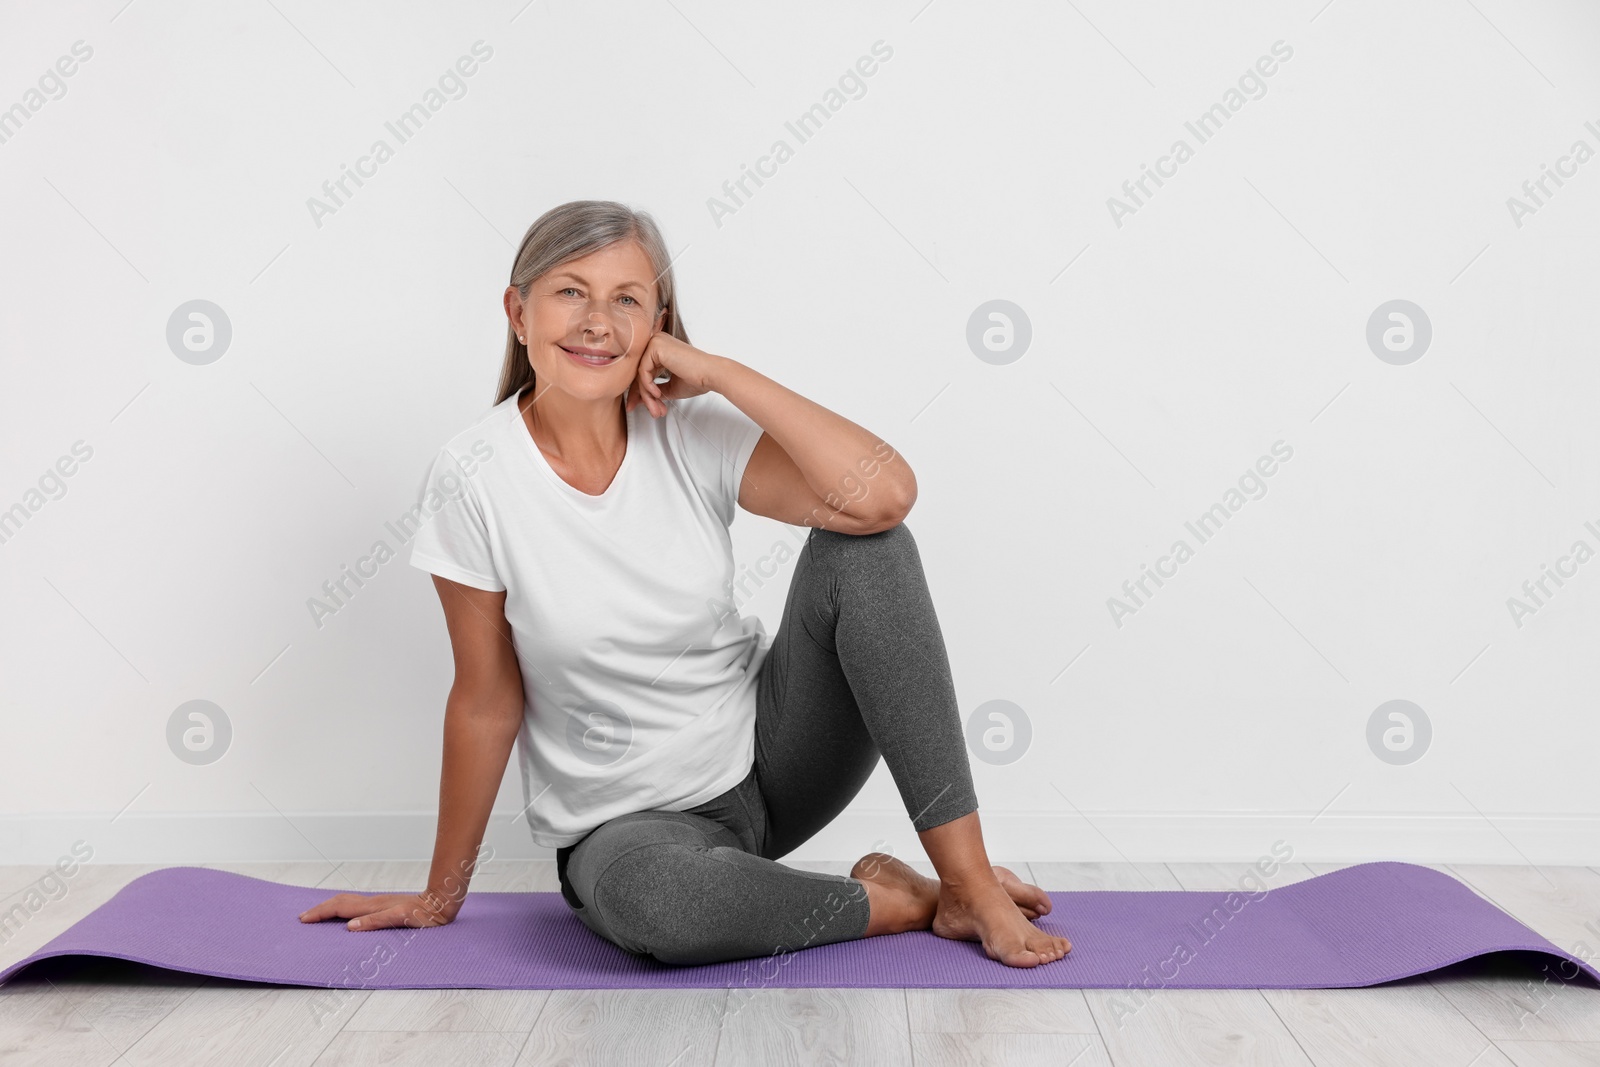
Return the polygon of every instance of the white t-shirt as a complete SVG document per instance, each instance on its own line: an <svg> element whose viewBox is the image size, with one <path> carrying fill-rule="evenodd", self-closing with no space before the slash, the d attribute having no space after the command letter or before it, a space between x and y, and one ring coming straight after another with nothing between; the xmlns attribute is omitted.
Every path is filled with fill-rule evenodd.
<svg viewBox="0 0 1600 1067"><path fill-rule="evenodd" d="M734 602L730 527L743 472L763 429L723 396L711 392L667 403L667 415L657 420L642 403L626 415L628 442L621 466L605 492L593 497L568 484L552 468L520 417L518 396L509 397L447 443L434 460L419 494L410 564L477 589L507 592L504 607L523 677L524 710L518 745L526 815L535 842L548 848L570 845L604 821L632 811L683 810L719 795L743 780L752 765L757 671L772 643L759 617L741 617Z"/></svg>

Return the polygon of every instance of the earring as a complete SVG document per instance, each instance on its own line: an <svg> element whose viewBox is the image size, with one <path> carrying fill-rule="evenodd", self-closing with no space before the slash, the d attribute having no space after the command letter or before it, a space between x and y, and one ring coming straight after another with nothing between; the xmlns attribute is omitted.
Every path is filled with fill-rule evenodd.
<svg viewBox="0 0 1600 1067"><path fill-rule="evenodd" d="M522 335L518 335L518 339L519 343L525 343L525 339Z"/></svg>

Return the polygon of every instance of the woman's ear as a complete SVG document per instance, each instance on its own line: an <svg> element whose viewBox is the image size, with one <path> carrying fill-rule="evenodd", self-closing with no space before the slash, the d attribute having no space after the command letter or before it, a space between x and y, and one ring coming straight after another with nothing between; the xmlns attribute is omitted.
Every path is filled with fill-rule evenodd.
<svg viewBox="0 0 1600 1067"><path fill-rule="evenodd" d="M523 320L525 308L519 294L514 286L508 286L503 297L503 303L509 321L517 334L526 336L526 325Z"/></svg>

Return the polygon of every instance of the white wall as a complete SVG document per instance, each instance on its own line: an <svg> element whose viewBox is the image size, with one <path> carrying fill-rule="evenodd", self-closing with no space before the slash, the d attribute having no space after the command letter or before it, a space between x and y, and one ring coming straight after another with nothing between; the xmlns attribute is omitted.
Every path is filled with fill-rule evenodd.
<svg viewBox="0 0 1600 1067"><path fill-rule="evenodd" d="M1519 221L1507 201L1581 143L1600 150L1600 11L1579 5L1329 3L808 5L788 15L694 1L590 6L511 2L462 5L171 4L31 6L0 31L0 106L39 104L0 145L2 352L0 506L28 511L0 547L0 862L49 863L83 838L101 861L427 857L432 843L449 645L429 577L396 559L319 629L306 601L389 532L437 445L491 404L505 328L499 302L515 243L535 216L569 198L616 198L654 212L674 249L690 336L872 429L910 458L921 489L912 517L968 717L995 699L1023 709L1032 739L1013 763L973 762L993 856L1056 859L1256 858L1281 838L1300 858L1600 863L1596 631L1600 560L1590 560L1519 621L1507 601L1579 541L1600 550L1600 372L1594 358L1600 161L1591 159ZM918 849L884 767L848 812L797 856ZM174 709L199 698L223 708L233 731L221 760L192 766L168 748ZM1422 308L1433 336L1420 360L1397 366L1368 346L1368 318L1397 298ZM168 346L168 318L197 298L222 308L233 335L220 359L195 366ZM1433 731L1422 759L1391 764L1368 744L1369 719L1397 698L1421 707ZM480 40L493 52L406 144L385 128ZM1185 529L1280 440L1293 453L1204 545ZM968 344L969 318L997 298L1026 314L1031 344L984 360ZM787 127L880 40L893 52L803 145ZM1187 128L1278 43L1293 52L1204 144ZM1107 601L1183 537L1195 554L1133 614L1114 622ZM337 211L315 220L307 202L382 137L395 152ZM719 220L707 202L783 138L795 152L740 207ZM1183 138L1194 155L1118 221L1107 201ZM508 773L489 840L502 855L540 855L512 817L523 801ZM740 561L754 562L790 529L743 514L734 528ZM55 100L26 93L79 40L92 49ZM91 451L54 499L27 495L78 441ZM786 582L775 579L748 605L775 631Z"/></svg>

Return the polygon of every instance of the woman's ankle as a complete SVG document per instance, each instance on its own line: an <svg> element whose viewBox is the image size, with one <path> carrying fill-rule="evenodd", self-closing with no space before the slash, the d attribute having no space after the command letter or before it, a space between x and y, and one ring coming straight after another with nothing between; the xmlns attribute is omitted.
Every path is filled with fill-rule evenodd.
<svg viewBox="0 0 1600 1067"><path fill-rule="evenodd" d="M984 846L978 812L974 810L962 816L918 833L919 838L942 883L953 888L978 888L997 883Z"/></svg>
<svg viewBox="0 0 1600 1067"><path fill-rule="evenodd" d="M985 866L980 868L962 869L947 873L941 872L939 876L941 891L964 897L1002 888L991 866Z"/></svg>

